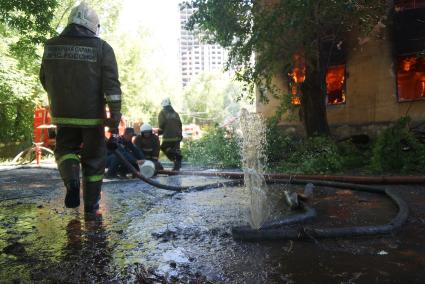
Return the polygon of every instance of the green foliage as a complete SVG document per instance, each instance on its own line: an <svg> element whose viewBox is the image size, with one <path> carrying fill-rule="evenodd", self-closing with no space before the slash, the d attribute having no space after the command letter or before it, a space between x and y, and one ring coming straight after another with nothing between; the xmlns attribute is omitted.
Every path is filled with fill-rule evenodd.
<svg viewBox="0 0 425 284"><path fill-rule="evenodd" d="M223 167L239 167L241 163L240 151L239 147L238 138L233 131L227 131L224 129L216 126L206 132L202 138L198 140L189 141L185 142L182 148L182 152L186 160L195 165Z"/></svg>
<svg viewBox="0 0 425 284"><path fill-rule="evenodd" d="M408 125L411 119L407 117L403 117L393 126L385 130L377 139L372 151L371 169L376 172L401 172L399 173L425 172L425 146L419 142L409 130Z"/></svg>
<svg viewBox="0 0 425 284"><path fill-rule="evenodd" d="M341 142L337 144L338 149L338 153L343 157L343 169L351 171L356 170L365 171L370 164L371 150L369 145L361 146L356 145L349 141L344 141L346 142Z"/></svg>
<svg viewBox="0 0 425 284"><path fill-rule="evenodd" d="M304 139L289 136L284 134L273 118L268 122L266 142L266 151L268 159L268 167L270 171L280 171L288 173L333 173L348 170L358 169L368 165L369 152L365 149L360 150L350 141L337 143L329 137L315 137Z"/></svg>
<svg viewBox="0 0 425 284"><path fill-rule="evenodd" d="M37 78L20 69L18 61L7 54L8 47L7 42L2 42L0 45L0 106L0 142L23 141L27 141L31 139L32 129L33 110L35 102L34 91L34 87L37 83Z"/></svg>
<svg viewBox="0 0 425 284"><path fill-rule="evenodd" d="M123 94L123 106L122 111L128 120L135 122L148 122L157 125L157 115L161 108L160 103L163 98L170 97L174 106L176 105L176 90L180 82L168 72L167 68L158 63L156 59L158 47L149 30L144 28L140 27L137 33L132 34L128 32L118 32L113 34L110 44L114 47L118 63L121 83Z"/></svg>
<svg viewBox="0 0 425 284"><path fill-rule="evenodd" d="M287 157L278 164L277 169L280 171L288 173L304 173L308 174L317 173L321 174L328 173L334 173L343 170L344 158L338 151L337 145L335 143L330 137L314 137L308 138L300 143L295 143L293 152L289 152Z"/></svg>
<svg viewBox="0 0 425 284"><path fill-rule="evenodd" d="M216 123L223 123L226 118L236 117L243 103L236 101L243 91L240 83L234 81L226 75L216 72L217 73L204 72L192 80L189 85L185 88L183 96L183 109L185 113L183 116L183 122L186 123L207 124Z"/></svg>
<svg viewBox="0 0 425 284"><path fill-rule="evenodd" d="M7 37L14 36L15 38L14 42L10 44L11 51L13 56L19 59L22 66L25 66L33 60L37 59L36 46L44 42L49 34L54 32L50 24L54 16L55 9L58 4L58 0L19 1L21 0L0 0L0 24L7 28L0 29L2 37L7 36Z"/></svg>

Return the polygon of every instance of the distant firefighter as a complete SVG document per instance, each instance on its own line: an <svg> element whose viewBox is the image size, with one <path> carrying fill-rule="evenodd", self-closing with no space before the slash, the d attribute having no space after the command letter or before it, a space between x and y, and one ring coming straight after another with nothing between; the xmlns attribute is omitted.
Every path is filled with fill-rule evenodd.
<svg viewBox="0 0 425 284"><path fill-rule="evenodd" d="M40 71L40 80L49 97L52 123L57 125L57 133L55 155L58 168L66 188L65 207L74 208L80 206L80 162L82 167L84 208L86 212L95 212L99 207L100 195L106 160L106 147L104 137L104 125L108 126L112 132L117 131L121 116L121 92L116 59L112 47L106 42L98 37L100 25L97 13L84 2L73 8L69 16L68 25L60 35L52 38L46 42ZM110 118L106 120L105 100L109 108Z"/></svg>
<svg viewBox="0 0 425 284"><path fill-rule="evenodd" d="M182 157L180 149L180 143L182 139L182 124L178 113L172 108L170 99L166 97L161 103L162 109L158 116L159 130L159 134L162 135L162 143L160 147L163 152L169 160L173 161L174 165L172 171L179 171L181 167Z"/></svg>

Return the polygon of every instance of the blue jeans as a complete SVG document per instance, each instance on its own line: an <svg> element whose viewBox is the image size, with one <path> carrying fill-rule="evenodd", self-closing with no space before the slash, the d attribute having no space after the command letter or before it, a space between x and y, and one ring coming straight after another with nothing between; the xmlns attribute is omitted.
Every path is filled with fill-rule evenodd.
<svg viewBox="0 0 425 284"><path fill-rule="evenodd" d="M107 175L110 176L115 176L119 173L124 175L128 173L130 173L130 171L125 165L116 155L112 154L107 157L107 166L108 170ZM130 153L122 149L117 149L136 169L139 170L139 169L136 158Z"/></svg>

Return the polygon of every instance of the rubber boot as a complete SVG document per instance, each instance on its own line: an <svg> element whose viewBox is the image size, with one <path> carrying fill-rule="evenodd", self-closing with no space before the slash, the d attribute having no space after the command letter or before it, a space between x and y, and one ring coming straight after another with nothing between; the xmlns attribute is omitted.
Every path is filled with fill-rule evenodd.
<svg viewBox="0 0 425 284"><path fill-rule="evenodd" d="M75 208L79 206L80 204L80 184L79 180L71 180L65 183L66 191L65 202L65 206L68 208Z"/></svg>
<svg viewBox="0 0 425 284"><path fill-rule="evenodd" d="M174 162L174 167L173 165L172 171L179 171L181 167L181 158L177 158Z"/></svg>
<svg viewBox="0 0 425 284"><path fill-rule="evenodd" d="M84 210L87 213L95 213L99 208L100 198L101 188L102 182L100 181L98 182L85 182L83 188Z"/></svg>
<svg viewBox="0 0 425 284"><path fill-rule="evenodd" d="M67 159L58 165L59 172L66 188L65 205L68 208L77 208L80 204L80 176L79 178L80 170L80 166L79 161L72 159Z"/></svg>

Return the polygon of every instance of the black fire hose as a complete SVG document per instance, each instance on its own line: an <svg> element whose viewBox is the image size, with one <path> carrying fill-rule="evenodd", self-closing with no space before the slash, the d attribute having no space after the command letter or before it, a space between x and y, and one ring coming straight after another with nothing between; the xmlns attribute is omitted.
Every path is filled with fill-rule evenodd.
<svg viewBox="0 0 425 284"><path fill-rule="evenodd" d="M127 168L132 174L148 184L152 185L152 186L166 190L177 192L190 191L200 191L208 189L218 188L226 186L232 186L239 185L244 182L241 180L234 180L226 182L219 182L212 184L197 186L175 186L162 184L151 179L147 178L140 174L140 172L134 168L132 164L125 158L123 154L116 149L114 149L113 152L118 158Z"/></svg>
<svg viewBox="0 0 425 284"><path fill-rule="evenodd" d="M390 198L398 208L398 214L388 223L383 225L361 226L356 226L337 228L313 228L305 226L298 228L284 228L282 226L306 221L316 216L316 211L304 204L304 212L300 214L294 214L280 220L265 223L260 230L252 229L248 226L232 228L233 238L237 240L254 241L271 240L296 239L327 238L350 237L385 234L391 233L397 230L406 222L409 212L408 207L404 200L388 189L379 188L371 186L346 183L326 181L314 181L290 179L291 180L280 180L268 179L267 184L303 184L312 183L318 186L325 186L344 189L382 194ZM116 148L113 152L136 177L153 186L163 189L177 192L188 191L198 191L226 186L235 186L243 184L242 179L225 182L220 182L213 184L194 187L164 185L141 175L121 153Z"/></svg>
<svg viewBox="0 0 425 284"><path fill-rule="evenodd" d="M388 234L397 230L407 221L409 210L406 202L391 190L369 186L336 182L322 181L274 180L269 180L269 183L286 183L301 184L312 183L316 185L333 187L351 190L383 194L387 196L398 208L398 213L389 223L381 225L343 227L339 228L315 228L304 226L297 228L284 228L286 227L275 228L275 226L267 226L258 230L252 229L248 226L232 228L233 238L237 240L253 241L274 240L287 240L289 239L296 240L316 238L335 238L352 237L373 235ZM285 222L286 217L280 221L283 224L293 223L297 218L292 217L291 222ZM301 213L298 221L302 221L306 219Z"/></svg>

